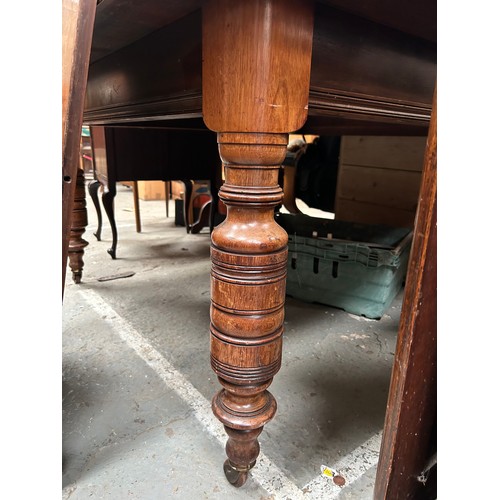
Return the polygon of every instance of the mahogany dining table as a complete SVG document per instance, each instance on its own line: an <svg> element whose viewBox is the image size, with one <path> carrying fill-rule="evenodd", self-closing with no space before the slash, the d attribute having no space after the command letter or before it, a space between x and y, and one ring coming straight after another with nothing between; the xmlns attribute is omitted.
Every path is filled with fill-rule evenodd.
<svg viewBox="0 0 500 500"><path fill-rule="evenodd" d="M211 264L210 361L222 387L212 400L213 411L228 433L224 470L227 480L238 488L244 484L259 455L258 435L276 413L276 402L269 388L281 365L288 235L274 220L274 208L283 198L277 175L285 157L290 133L329 135L413 135L428 136L419 199L377 473L374 499L424 498L430 486L416 480L435 450L436 414L436 93L437 55L436 0L320 0L96 0L63 0L63 292L68 253L84 251L77 246L78 228L86 223L78 167L79 136L82 124L92 127L163 130L166 136L189 130L214 134L226 179L218 195L227 208L227 218L211 234Z"/></svg>

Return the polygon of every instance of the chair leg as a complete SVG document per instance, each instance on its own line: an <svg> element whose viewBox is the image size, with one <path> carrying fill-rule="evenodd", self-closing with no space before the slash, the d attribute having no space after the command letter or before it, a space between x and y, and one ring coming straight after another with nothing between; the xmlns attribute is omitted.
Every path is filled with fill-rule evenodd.
<svg viewBox="0 0 500 500"><path fill-rule="evenodd" d="M210 226L213 206L213 200L208 200L210 201L206 201L200 209L198 220L191 224L190 229L192 234L197 234L205 227Z"/></svg>
<svg viewBox="0 0 500 500"><path fill-rule="evenodd" d="M165 181L164 183L165 187L165 191L166 209L166 216L168 219L169 215L169 202L171 198L171 185L170 181Z"/></svg>
<svg viewBox="0 0 500 500"><path fill-rule="evenodd" d="M191 201L193 188L193 184L192 180L188 179L183 179L182 181L184 185L184 198L183 209L184 221L187 233L190 233L191 226L193 218Z"/></svg>
<svg viewBox="0 0 500 500"><path fill-rule="evenodd" d="M138 193L138 185L137 181L133 181L132 184L133 194L134 208L135 218L136 228L136 232L140 233L142 228L141 227L141 222L140 209Z"/></svg>
<svg viewBox="0 0 500 500"><path fill-rule="evenodd" d="M283 189L284 193L283 202L284 207L292 214L302 214L301 210L297 207L296 203L295 188L295 182L296 168L291 166L284 166L284 170Z"/></svg>

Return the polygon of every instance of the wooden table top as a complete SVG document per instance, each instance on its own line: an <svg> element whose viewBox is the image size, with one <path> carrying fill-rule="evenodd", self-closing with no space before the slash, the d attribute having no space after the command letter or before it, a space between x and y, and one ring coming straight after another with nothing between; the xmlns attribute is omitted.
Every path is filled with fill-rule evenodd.
<svg viewBox="0 0 500 500"><path fill-rule="evenodd" d="M384 0L375 3L365 0L324 0L316 3L308 120L300 132L333 134L426 135L428 126L436 77L436 1ZM131 3L127 0L102 0L97 6L85 107L84 122L88 124L119 124L157 126L172 126L172 119L181 126L186 122L203 128L201 80L202 42L201 29L203 0L147 0Z"/></svg>

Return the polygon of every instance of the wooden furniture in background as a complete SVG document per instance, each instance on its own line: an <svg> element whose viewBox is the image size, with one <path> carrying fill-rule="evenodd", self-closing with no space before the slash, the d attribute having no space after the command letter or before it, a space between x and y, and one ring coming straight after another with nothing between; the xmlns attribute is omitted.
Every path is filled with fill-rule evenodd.
<svg viewBox="0 0 500 500"><path fill-rule="evenodd" d="M297 181L296 177L297 173L297 164L303 154L304 154L307 141L295 139L293 144L288 145L285 159L282 165L282 176L283 204L284 208L291 214L302 214L301 210L297 207Z"/></svg>
<svg viewBox="0 0 500 500"><path fill-rule="evenodd" d="M140 199L144 201L157 200L163 200L167 201L170 196L170 181L137 181L138 189L138 195Z"/></svg>
<svg viewBox="0 0 500 500"><path fill-rule="evenodd" d="M68 258L68 253L72 215L75 197L78 170L80 161L80 146L85 93L96 7L96 0L63 0L62 9L62 292L64 296L64 288Z"/></svg>
<svg viewBox="0 0 500 500"><path fill-rule="evenodd" d="M97 208L98 203L97 192L102 185L102 202L108 218L112 232L112 243L107 252L115 259L118 240L118 234L114 213L114 200L117 182L132 182L134 187L134 207L137 229L140 233L140 217L137 180L183 180L185 187L185 201L189 204L192 188L191 179L205 178L209 173L213 199L218 200L217 188L220 184L220 163L215 135L207 130L172 130L161 128L115 127L91 126L91 130L95 175L95 182L89 184L89 192ZM96 236L99 241L101 234L101 227L99 225ZM209 220L214 220L212 214ZM191 230L188 224L187 231Z"/></svg>
<svg viewBox="0 0 500 500"><path fill-rule="evenodd" d="M138 233L141 232L142 228L141 224L140 211L139 195L138 182L136 181L132 181L133 196L134 206L134 212L136 224L136 230Z"/></svg>
<svg viewBox="0 0 500 500"><path fill-rule="evenodd" d="M141 232L142 229L140 211L140 200L148 201L153 200L165 200L166 212L166 217L169 218L170 185L170 181L133 181L132 184L133 188L134 208L136 223L136 228L137 232ZM161 191L159 188L161 185Z"/></svg>
<svg viewBox="0 0 500 500"><path fill-rule="evenodd" d="M142 230L140 210L140 200L148 201L161 199L166 201L166 217L169 218L169 201L171 197L170 189L171 185L171 181L122 181L121 184L128 186L132 189L133 193L134 213L135 216L136 230L139 234ZM94 234L99 242L101 240L102 224L102 219L99 201L98 200L98 191L102 185L95 179L89 183L89 193L95 206L98 217L98 226ZM93 164L92 165L92 176L95 175ZM158 187L161 186L161 191Z"/></svg>
<svg viewBox="0 0 500 500"><path fill-rule="evenodd" d="M291 132L331 135L427 135L436 75L436 1L386 0L374 3L361 0L289 1L280 0L184 1L146 0L132 4L123 0L106 0L98 6L90 65L84 118L86 124L107 128L121 127L163 128L217 131L227 180L220 195L228 207L228 222L213 234L212 355L212 363L224 388L214 399L214 410L230 434L225 474L236 487L243 483L259 452L258 433L275 412L275 403L267 388L280 366L285 271L286 241L272 220L273 206L282 200L276 177ZM399 448L398 461L415 460L415 469L421 467L428 443L411 441L411 446ZM395 474L394 467L380 468L377 478L403 489L417 481L411 473ZM421 195L422 212L429 209L431 193L423 188ZM420 273L409 273L408 290L416 290ZM385 442L398 430L397 418L395 427L385 425ZM387 414L390 419L400 411L390 399ZM432 286L423 289L430 305L435 291ZM405 367L401 349L396 356L395 365ZM386 464L388 447L382 446L380 462ZM378 488L376 499L388 498L385 488ZM421 323L414 322L414 337L421 335ZM405 300L403 315L410 314L410 302ZM424 237L432 245L427 224ZM413 399L424 408L428 401ZM416 256L424 249L417 245Z"/></svg>
<svg viewBox="0 0 500 500"><path fill-rule="evenodd" d="M197 234L205 227L209 227L211 233L215 225L215 220L211 220L211 214L216 215L217 210L213 203L212 195L212 191L219 191L220 184L214 188L210 185L210 181L198 180L192 180L184 182L183 203L183 213L184 223L187 231L193 234ZM189 181L190 185L186 186Z"/></svg>
<svg viewBox="0 0 500 500"><path fill-rule="evenodd" d="M335 215L337 219L370 224L384 224L400 227L413 227L417 205L426 141L425 137L377 136L343 136L341 142L338 177L335 199Z"/></svg>

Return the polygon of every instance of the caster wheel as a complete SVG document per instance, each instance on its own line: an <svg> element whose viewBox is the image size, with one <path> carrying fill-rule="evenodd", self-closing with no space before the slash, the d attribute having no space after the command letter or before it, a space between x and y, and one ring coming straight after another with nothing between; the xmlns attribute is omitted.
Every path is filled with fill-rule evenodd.
<svg viewBox="0 0 500 500"><path fill-rule="evenodd" d="M244 485L247 479L248 475L248 470L242 471L238 470L230 464L229 460L226 460L223 467L225 476L229 483L236 487L240 487Z"/></svg>
<svg viewBox="0 0 500 500"><path fill-rule="evenodd" d="M114 249L111 248L107 250L108 254L113 258L111 259L116 259L116 253Z"/></svg>

